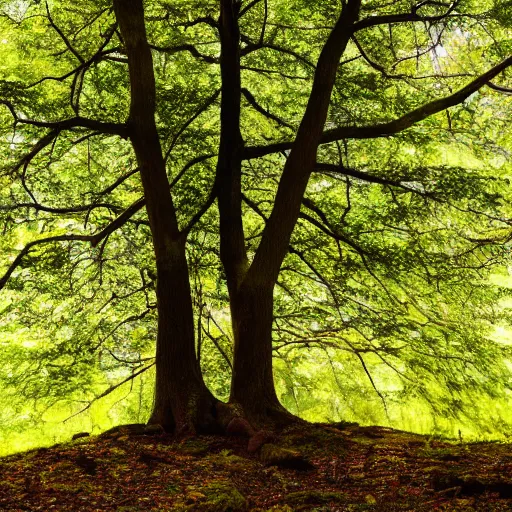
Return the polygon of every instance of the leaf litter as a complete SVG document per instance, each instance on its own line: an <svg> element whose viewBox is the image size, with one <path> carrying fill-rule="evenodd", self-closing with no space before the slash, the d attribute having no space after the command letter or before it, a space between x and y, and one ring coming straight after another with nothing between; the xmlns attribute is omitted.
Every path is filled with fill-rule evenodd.
<svg viewBox="0 0 512 512"><path fill-rule="evenodd" d="M79 438L68 443L0 458L0 512L34 511L112 511L125 512L146 511L237 512L354 511L512 511L512 452L510 445L497 443L465 443L427 437L382 427L361 427L357 425L305 425L288 428L272 441L282 453L300 452L309 463L293 468L274 466L263 454L266 444L257 454L247 451L247 438L223 436L201 436L178 439L170 434L130 435L120 430L114 434Z"/></svg>

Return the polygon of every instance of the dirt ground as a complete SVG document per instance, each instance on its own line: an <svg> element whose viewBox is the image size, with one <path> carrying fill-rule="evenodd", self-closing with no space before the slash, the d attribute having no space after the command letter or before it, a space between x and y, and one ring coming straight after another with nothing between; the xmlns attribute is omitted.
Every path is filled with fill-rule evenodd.
<svg viewBox="0 0 512 512"><path fill-rule="evenodd" d="M207 436L178 439L166 434L138 435L123 431L110 435L81 438L68 443L18 454L0 459L0 511L116 511L123 512L146 511L238 512L351 511L512 511L512 450L510 445L495 443L466 444L461 442L440 440L380 427L302 425L283 432L272 444L285 457L281 460L262 456L266 445L255 454L247 451L247 438Z"/></svg>

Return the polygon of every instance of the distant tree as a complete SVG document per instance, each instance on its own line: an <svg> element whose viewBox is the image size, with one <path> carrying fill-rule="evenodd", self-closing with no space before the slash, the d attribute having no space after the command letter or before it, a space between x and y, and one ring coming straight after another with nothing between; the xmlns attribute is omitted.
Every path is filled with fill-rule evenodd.
<svg viewBox="0 0 512 512"><path fill-rule="evenodd" d="M503 349L486 337L486 325L504 316L493 304L501 291L487 285L490 267L504 263L511 234L505 176L494 176L483 162L503 151L503 162L494 160L495 169L503 169L511 139L503 131L508 113L506 71L511 65L505 2L491 7L466 0L381 3L377 2L267 1L173 2L116 0L109 2L4 3L2 24L11 43L0 88L3 153L5 251L24 243L7 267L0 285L43 293L33 270L64 269L71 282L69 293L94 306L92 338L80 344L90 360L108 348L107 340L121 327L147 321L157 309L155 404L149 421L170 429L209 431L226 427L217 400L204 383L199 357L206 307L209 301L229 302L233 342L233 359L212 336L232 372L229 403L233 414L242 414L255 425L295 420L278 399L274 385L273 352L289 344L344 348L351 353L385 404L364 358L376 356L410 384L409 368L445 376L447 389L464 386L464 373L478 387L477 373L496 361L493 383L503 375ZM127 316L107 329L101 311L125 298ZM126 361L123 343L107 350L119 362ZM143 310L129 311L132 296L145 297ZM202 283L191 292L191 277L217 291L202 295ZM136 374L149 368L139 358ZM49 273L47 294L56 285ZM440 146L453 153L442 160ZM153 255L147 250L150 227ZM431 363L439 358L451 364Z"/></svg>

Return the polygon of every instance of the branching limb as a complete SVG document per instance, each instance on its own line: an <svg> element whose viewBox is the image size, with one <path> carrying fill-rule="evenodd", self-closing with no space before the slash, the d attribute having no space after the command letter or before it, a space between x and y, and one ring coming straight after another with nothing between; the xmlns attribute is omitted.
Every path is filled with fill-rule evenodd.
<svg viewBox="0 0 512 512"><path fill-rule="evenodd" d="M40 139L38 141L26 155L25 155L17 162L11 167L11 172L16 172L22 167L26 168L31 161L42 151L53 143L59 135L60 131L56 130L52 130ZM1 105L1 99L0 102Z"/></svg>
<svg viewBox="0 0 512 512"><path fill-rule="evenodd" d="M0 290L4 287L10 277L15 270L21 263L24 257L28 255L33 248L39 245L57 242L76 241L89 242L94 248L104 239L123 225L137 212L145 205L144 198L141 198L127 209L111 223L101 231L94 235L84 235L74 234L53 236L37 240L30 242L20 251L3 276L0 280Z"/></svg>
<svg viewBox="0 0 512 512"><path fill-rule="evenodd" d="M67 214L74 213L89 212L94 209L105 208L111 211L115 212L119 211L119 207L109 203L95 203L71 207L64 207L60 208L43 205L36 202L37 203L19 203L11 205L0 205L0 211L10 211L18 209L27 208L47 213L56 214Z"/></svg>
<svg viewBox="0 0 512 512"><path fill-rule="evenodd" d="M241 91L244 96L249 104L258 112L264 116L274 121L280 125L294 130L295 128L290 124L270 112L260 105L250 91L246 88L242 88Z"/></svg>
<svg viewBox="0 0 512 512"><path fill-rule="evenodd" d="M102 393L93 398L84 408L65 419L63 422L66 422L88 410L94 403L108 395L124 384L131 381L140 375L148 370L156 364L154 362L138 371L133 373L129 376L116 384L110 387Z"/></svg>
<svg viewBox="0 0 512 512"><path fill-rule="evenodd" d="M20 251L0 280L0 290L3 289L8 280L12 274L20 264L25 256L29 254L32 249L39 245L57 242L74 241L80 241L91 242L94 237L87 235L57 235L30 242Z"/></svg>
<svg viewBox="0 0 512 512"><path fill-rule="evenodd" d="M105 33L105 39L96 53L86 61L82 62L74 69L58 77L52 76L45 76L30 84L25 88L29 89L49 80L62 82L68 78L79 73L84 72L94 63L106 59L113 59L116 57L109 57L110 55L120 53L120 48L113 48L106 50L105 49L115 32L116 26L115 24Z"/></svg>
<svg viewBox="0 0 512 512"><path fill-rule="evenodd" d="M219 58L215 57L201 53L194 45L190 44L185 44L172 47L165 47L153 45L150 45L150 48L156 51L164 53L171 55L181 52L185 51L190 53L194 57L208 63L215 64L219 64Z"/></svg>
<svg viewBox="0 0 512 512"><path fill-rule="evenodd" d="M321 140L321 145L344 139L367 139L391 136L401 132L435 114L462 103L466 99L486 85L500 73L512 65L512 55L489 70L452 95L432 101L412 111L393 121L366 126L346 126L324 131ZM293 147L293 142L283 142L262 146L247 147L244 151L244 159L258 158L267 155L289 150Z"/></svg>
<svg viewBox="0 0 512 512"><path fill-rule="evenodd" d="M48 2L46 2L46 7L47 15L50 25L57 33L65 44L68 49L78 60L82 65L86 62L79 53L72 45L69 40L59 27L55 23L51 15L49 7Z"/></svg>
<svg viewBox="0 0 512 512"><path fill-rule="evenodd" d="M74 128L85 128L107 134L118 135L123 138L128 138L129 132L127 125L124 123L116 123L99 121L79 116L55 122L41 121L28 119L18 116L12 103L6 100L0 100L0 105L6 106L9 110L14 118L15 124L23 124L37 127L50 129L55 135L65 130L70 130Z"/></svg>
<svg viewBox="0 0 512 512"><path fill-rule="evenodd" d="M384 25L401 23L422 22L432 23L441 21L450 17L450 16L461 2L461 0L456 0L450 4L446 4L450 7L446 12L435 16L425 16L419 13L420 8L432 2L421 2L412 7L410 13L384 15L365 18L355 23L353 27L353 31L356 32L363 29L373 27L380 25Z"/></svg>

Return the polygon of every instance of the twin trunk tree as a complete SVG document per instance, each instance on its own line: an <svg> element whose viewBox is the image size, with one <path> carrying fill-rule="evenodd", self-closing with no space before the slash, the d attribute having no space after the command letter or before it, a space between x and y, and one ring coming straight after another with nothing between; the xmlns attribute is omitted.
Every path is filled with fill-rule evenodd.
<svg viewBox="0 0 512 512"><path fill-rule="evenodd" d="M193 220L197 220L216 198L220 217L220 256L227 280L234 338L234 357L230 402L254 425L292 420L292 416L279 404L274 385L272 367L273 294L282 263L289 250L291 236L298 219L309 179L316 166L318 145L345 139L363 139L393 135L434 114L462 102L512 64L511 56L452 95L424 105L393 121L369 126L346 126L323 131L342 55L357 31L380 25L435 21L450 15L461 2L452 3L441 16L421 17L418 6L409 13L361 18L361 0L347 0L323 47L315 67L313 85L305 111L293 141L257 147L246 147L241 130L241 60L243 51L247 54L249 46L242 48L239 19L258 2L253 2L244 10L237 0L220 0L220 15L218 21L204 18L218 30L221 48L220 67L222 86L220 139L215 181L209 201ZM158 320L155 405L149 422L161 424L168 430L217 431L225 427L218 402L205 385L195 350L194 318L186 254L186 243L192 224L180 229L170 187L155 118L156 88L151 48L147 38L143 0L114 0L114 10L124 53L128 62L131 98L129 118L125 124L103 123L79 117L56 123L32 121L17 115L14 106L4 101L17 122L50 130L19 165L28 165L32 157L49 145L61 131L78 126L103 133L117 134L130 140L138 163L153 242L157 273L156 289ZM242 214L242 161L289 150L278 186L271 214L267 220L259 245L251 261L247 252ZM0 281L2 287L23 258L36 243L81 240L96 244L120 226L145 203L139 201L109 227L95 236L59 236L31 243L21 252ZM263 46L264 27L260 43L252 45L254 51Z"/></svg>
<svg viewBox="0 0 512 512"><path fill-rule="evenodd" d="M360 0L352 0L345 6L320 55L309 102L283 173L272 214L268 221L253 262L249 263L245 242L242 214L242 161L244 157L244 143L240 129L241 95L239 3L232 0L221 0L219 26L221 49L220 65L222 81L221 128L215 189L220 213L220 254L227 278L235 346L230 402L239 406L249 421L259 424L269 419L280 421L290 416L280 404L275 391L272 368L273 291L283 259L287 253L291 235L299 216L301 204L310 175L314 168L339 63L352 34L352 27L359 17ZM209 430L215 423L215 400L204 385L194 347L194 325L185 249L187 232L180 232L170 190L155 121L155 81L150 47L146 36L143 1L126 2L115 0L114 6L128 61L131 90L131 102L128 131L141 173L147 212L152 232L157 272L158 333L156 359L156 394L154 410L149 422L159 423L168 428Z"/></svg>
<svg viewBox="0 0 512 512"><path fill-rule="evenodd" d="M222 87L220 140L214 192L217 198L220 217L220 255L227 279L234 339L234 358L230 402L240 407L247 419L255 424L286 420L290 416L280 404L275 391L272 368L273 293L282 262L289 249L290 238L297 222L309 178L316 166L318 146L327 138L323 131L340 61L355 31L370 25L372 20L358 27L361 0L349 0L345 2L338 19L322 50L316 66L312 88L307 106L283 170L272 210L252 262L246 251L242 212L242 161L247 156L240 127L241 99L242 95L241 70L240 2L236 0L220 0L219 34L221 47L220 64ZM146 36L142 0L127 2L114 0L115 10L128 58L131 88L131 103L129 133L140 168L156 257L158 317L156 404L151 420L167 427L210 429L215 423L215 400L205 386L194 350L194 328L185 250L186 232L179 231L155 124L155 84L150 49ZM414 111L389 129L386 125L360 128L371 137L397 132L430 115L462 101L511 63L507 61L450 98L432 103ZM393 22L385 17L374 24Z"/></svg>

